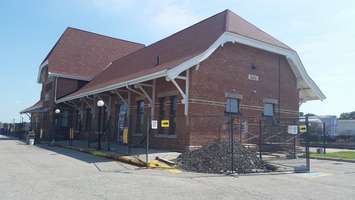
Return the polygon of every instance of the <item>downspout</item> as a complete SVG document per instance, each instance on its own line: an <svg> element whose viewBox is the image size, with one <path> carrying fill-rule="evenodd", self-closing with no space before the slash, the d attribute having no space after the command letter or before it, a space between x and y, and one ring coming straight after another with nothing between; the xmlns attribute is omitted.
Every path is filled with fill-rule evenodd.
<svg viewBox="0 0 355 200"><path fill-rule="evenodd" d="M279 57L281 57L279 54L278 59L278 118L280 119L278 119L280 123L281 117L281 65L280 61L281 63L281 58Z"/></svg>
<svg viewBox="0 0 355 200"><path fill-rule="evenodd" d="M57 76L55 79L55 85L54 98L54 102L56 102L57 98Z"/></svg>

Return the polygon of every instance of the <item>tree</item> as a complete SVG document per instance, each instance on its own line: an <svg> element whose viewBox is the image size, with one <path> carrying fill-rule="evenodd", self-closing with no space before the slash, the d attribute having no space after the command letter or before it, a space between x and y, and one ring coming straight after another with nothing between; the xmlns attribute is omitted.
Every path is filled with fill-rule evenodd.
<svg viewBox="0 0 355 200"><path fill-rule="evenodd" d="M355 119L355 111L351 111L353 112L341 113L339 119Z"/></svg>
<svg viewBox="0 0 355 200"><path fill-rule="evenodd" d="M312 116L316 116L316 115L312 113L308 113L306 114L304 115L309 117Z"/></svg>
<svg viewBox="0 0 355 200"><path fill-rule="evenodd" d="M303 112L299 112L299 116L301 117L308 116L308 117L312 116L316 116L316 115L312 113L308 113L306 114Z"/></svg>

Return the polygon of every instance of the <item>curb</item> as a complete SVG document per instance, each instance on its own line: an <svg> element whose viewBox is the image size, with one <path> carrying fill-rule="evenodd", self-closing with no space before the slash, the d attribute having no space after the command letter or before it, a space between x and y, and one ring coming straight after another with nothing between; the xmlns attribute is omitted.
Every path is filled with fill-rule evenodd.
<svg viewBox="0 0 355 200"><path fill-rule="evenodd" d="M316 157L312 157L311 155L310 159L321 160L326 160L333 161L342 162L355 163L355 160L340 159L334 158L328 158Z"/></svg>
<svg viewBox="0 0 355 200"><path fill-rule="evenodd" d="M160 161L156 160L151 160L153 161L149 161L147 164L147 167L151 168L155 168L168 169L175 169L177 168L168 165Z"/></svg>
<svg viewBox="0 0 355 200"><path fill-rule="evenodd" d="M140 167L146 167L147 165L147 163L143 161L138 158L130 156L124 156L106 152L102 151L97 151L99 150L85 148L70 146L58 144L54 144L54 146L58 146L59 147L73 150L89 154L96 156L102 157L114 160L123 162L129 164L134 165Z"/></svg>
<svg viewBox="0 0 355 200"><path fill-rule="evenodd" d="M157 168L161 169L166 170L171 173L178 174L182 172L181 170L175 167L171 166L170 166L167 164L158 160L152 160L147 163L147 167L152 169Z"/></svg>

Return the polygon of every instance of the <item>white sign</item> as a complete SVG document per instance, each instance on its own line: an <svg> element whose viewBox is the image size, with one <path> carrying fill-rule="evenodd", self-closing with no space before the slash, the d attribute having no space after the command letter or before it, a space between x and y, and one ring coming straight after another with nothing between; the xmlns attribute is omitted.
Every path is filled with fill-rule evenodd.
<svg viewBox="0 0 355 200"><path fill-rule="evenodd" d="M251 80L255 81L259 81L259 76L254 74L248 74L248 79Z"/></svg>
<svg viewBox="0 0 355 200"><path fill-rule="evenodd" d="M242 134L247 134L248 132L248 122L247 121L243 121L241 124L241 130Z"/></svg>
<svg viewBox="0 0 355 200"><path fill-rule="evenodd" d="M289 125L288 128L288 133L291 134L296 134L294 135L298 134L298 126L296 125Z"/></svg>
<svg viewBox="0 0 355 200"><path fill-rule="evenodd" d="M156 120L152 120L151 123L151 128L154 129L158 129L158 121Z"/></svg>

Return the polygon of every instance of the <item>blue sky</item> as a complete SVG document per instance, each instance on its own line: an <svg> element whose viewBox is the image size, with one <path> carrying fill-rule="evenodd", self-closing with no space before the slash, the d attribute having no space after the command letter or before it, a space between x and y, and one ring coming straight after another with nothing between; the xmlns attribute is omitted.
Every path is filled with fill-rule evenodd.
<svg viewBox="0 0 355 200"><path fill-rule="evenodd" d="M297 50L309 74L327 96L326 100L322 102L318 101L308 102L301 106L301 111L308 113L338 115L343 112L355 111L355 91L354 87L355 77L354 59L355 55L355 1L322 1L318 0L312 1L304 0L292 1L276 0L264 1L250 0L246 1L204 0L187 1L183 0L148 1L134 0L63 0L53 1L35 0L31 1L21 0L0 1L0 53L1 67L0 88L1 92L0 111L0 121L19 121L20 117L18 113L21 109L31 105L38 100L40 92L40 85L36 83L37 71L40 63L66 27L71 26L123 39L149 44L216 13L228 8L290 46Z"/></svg>

